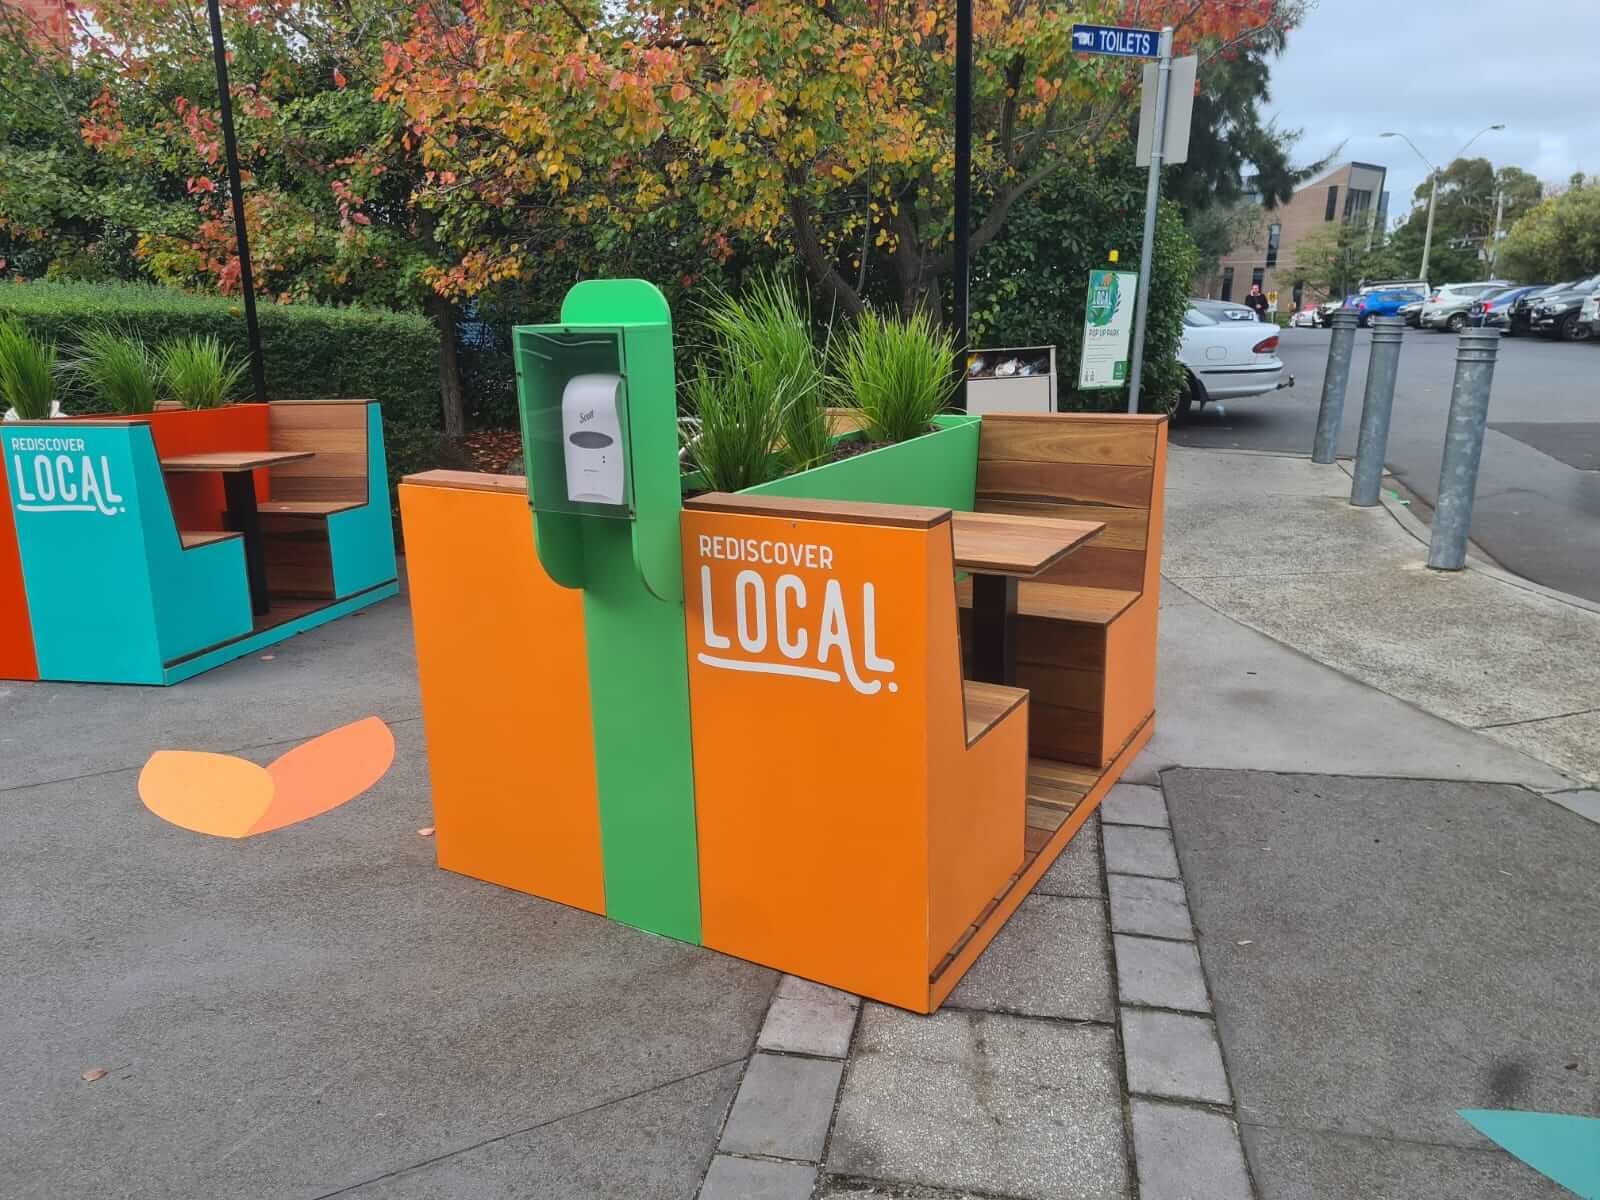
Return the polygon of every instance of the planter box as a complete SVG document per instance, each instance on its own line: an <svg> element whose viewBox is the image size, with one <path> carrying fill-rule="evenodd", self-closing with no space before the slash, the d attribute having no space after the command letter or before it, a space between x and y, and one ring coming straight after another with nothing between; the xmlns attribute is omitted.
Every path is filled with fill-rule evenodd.
<svg viewBox="0 0 1600 1200"><path fill-rule="evenodd" d="M968 414L951 414L934 418L937 431L746 489L744 494L793 498L923 505L970 512L974 505L980 417Z"/></svg>

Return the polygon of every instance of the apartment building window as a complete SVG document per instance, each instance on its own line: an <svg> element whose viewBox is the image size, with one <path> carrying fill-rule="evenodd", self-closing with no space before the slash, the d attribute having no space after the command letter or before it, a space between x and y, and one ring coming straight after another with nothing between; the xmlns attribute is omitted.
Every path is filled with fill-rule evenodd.
<svg viewBox="0 0 1600 1200"><path fill-rule="evenodd" d="M1334 220L1338 210L1337 206L1339 189L1337 185L1328 187L1325 215L1325 221L1330 222Z"/></svg>
<svg viewBox="0 0 1600 1200"><path fill-rule="evenodd" d="M1258 267L1252 269L1252 285L1264 285L1264 268Z"/></svg>
<svg viewBox="0 0 1600 1200"><path fill-rule="evenodd" d="M1354 218L1365 214L1371 206L1372 194L1371 190L1348 189L1344 209L1344 218L1347 222Z"/></svg>
<svg viewBox="0 0 1600 1200"><path fill-rule="evenodd" d="M1274 223L1269 226L1269 235L1266 253L1266 267L1271 268L1277 266L1281 235L1281 224Z"/></svg>

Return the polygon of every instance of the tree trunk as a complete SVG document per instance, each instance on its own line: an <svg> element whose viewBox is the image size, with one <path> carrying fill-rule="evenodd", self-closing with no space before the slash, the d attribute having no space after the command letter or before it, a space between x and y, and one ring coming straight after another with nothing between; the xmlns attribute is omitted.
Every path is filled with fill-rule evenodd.
<svg viewBox="0 0 1600 1200"><path fill-rule="evenodd" d="M460 440L466 433L465 397L456 350L456 307L449 299L435 293L427 296L426 311L438 329L440 338L439 359L439 379L445 436L452 440Z"/></svg>

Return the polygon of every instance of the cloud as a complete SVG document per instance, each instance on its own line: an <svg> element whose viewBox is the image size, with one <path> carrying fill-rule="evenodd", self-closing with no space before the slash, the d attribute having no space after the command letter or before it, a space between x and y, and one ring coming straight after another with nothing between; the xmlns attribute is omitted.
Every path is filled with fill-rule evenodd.
<svg viewBox="0 0 1600 1200"><path fill-rule="evenodd" d="M1345 142L1339 157L1387 166L1392 216L1403 217L1428 170L1403 140L1376 136L1389 129L1405 133L1432 163L1443 168L1467 140L1490 123L1505 123L1506 130L1487 133L1474 142L1470 154L1489 158L1496 166L1517 165L1550 182L1565 182L1574 171L1600 172L1600 124L1592 120L1594 105L1580 99L1593 88L1593 48L1600 43L1600 4L1533 6L1499 0L1455 0L1450 4L1385 0L1322 0L1289 37L1286 52L1273 66L1270 102L1263 107L1285 127L1303 130L1295 159L1312 162Z"/></svg>

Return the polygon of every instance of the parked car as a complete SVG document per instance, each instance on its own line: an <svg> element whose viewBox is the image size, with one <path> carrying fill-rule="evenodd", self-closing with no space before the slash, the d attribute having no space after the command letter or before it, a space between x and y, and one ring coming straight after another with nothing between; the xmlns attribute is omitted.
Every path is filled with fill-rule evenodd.
<svg viewBox="0 0 1600 1200"><path fill-rule="evenodd" d="M1541 290L1549 285L1537 284L1503 289L1499 292L1485 293L1472 303L1469 310L1469 324L1475 327L1498 328L1504 330L1507 326L1512 308L1518 299L1532 292Z"/></svg>
<svg viewBox="0 0 1600 1200"><path fill-rule="evenodd" d="M1414 289L1381 289L1365 291L1354 298L1348 305L1358 312L1358 327L1369 327L1374 317L1395 315L1402 306L1411 302L1424 300L1424 293Z"/></svg>
<svg viewBox="0 0 1600 1200"><path fill-rule="evenodd" d="M1175 418L1181 422L1193 409L1218 400L1229 400L1262 394L1293 386L1294 378L1284 374L1284 365L1277 353L1279 345L1279 331L1257 322L1220 321L1191 305L1186 311L1178 358L1186 367L1186 377Z"/></svg>
<svg viewBox="0 0 1600 1200"><path fill-rule="evenodd" d="M1595 275L1562 291L1547 293L1538 300L1532 312L1532 329L1541 334L1566 340L1581 340L1589 336L1589 330L1580 324L1580 312L1585 301L1600 289L1600 275Z"/></svg>
<svg viewBox="0 0 1600 1200"><path fill-rule="evenodd" d="M1442 286L1426 299L1420 314L1421 328L1444 329L1456 334L1467 325L1470 304L1487 292L1513 286L1508 280L1490 280Z"/></svg>
<svg viewBox="0 0 1600 1200"><path fill-rule="evenodd" d="M1224 320L1233 321L1255 322L1259 320L1255 311L1244 304L1228 301L1205 299L1191 299L1188 305L1220 321Z"/></svg>
<svg viewBox="0 0 1600 1200"><path fill-rule="evenodd" d="M1507 317L1506 331L1507 336L1521 336L1532 332L1533 309L1542 298L1572 288L1578 281L1573 280L1545 286L1528 293L1514 301Z"/></svg>
<svg viewBox="0 0 1600 1200"><path fill-rule="evenodd" d="M1320 326L1328 326L1331 322L1332 314L1349 305L1357 296L1351 295L1340 299L1330 299L1318 305L1316 309L1316 323Z"/></svg>
<svg viewBox="0 0 1600 1200"><path fill-rule="evenodd" d="M1420 327L1420 316L1425 301L1417 300L1401 306L1397 311L1396 315L1400 316L1409 327L1416 328Z"/></svg>
<svg viewBox="0 0 1600 1200"><path fill-rule="evenodd" d="M1580 311L1579 326L1586 331L1589 338L1600 340L1600 291L1596 291L1585 301Z"/></svg>
<svg viewBox="0 0 1600 1200"><path fill-rule="evenodd" d="M1290 320L1290 325L1297 327L1316 327L1318 323L1317 314L1318 306L1314 304L1306 304L1293 314Z"/></svg>

